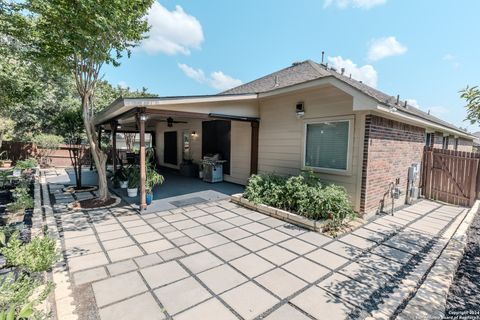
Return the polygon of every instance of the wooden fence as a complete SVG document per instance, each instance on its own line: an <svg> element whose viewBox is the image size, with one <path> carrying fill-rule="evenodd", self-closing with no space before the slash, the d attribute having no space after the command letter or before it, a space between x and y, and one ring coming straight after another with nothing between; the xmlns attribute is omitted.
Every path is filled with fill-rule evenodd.
<svg viewBox="0 0 480 320"><path fill-rule="evenodd" d="M422 177L421 182L423 195L428 199L437 200L457 205L468 206L472 206L478 196L480 189L480 176L479 171L480 153L467 152L441 149L435 149L431 147L425 147L424 151L422 169Z"/></svg>
<svg viewBox="0 0 480 320"><path fill-rule="evenodd" d="M3 141L2 146L0 152L6 151L7 157L15 163L16 161L29 158L31 157L36 158L41 154L41 150L35 145L31 143L26 142L8 141ZM51 161L50 165L60 167L71 166L72 164L69 151L70 145L61 145L58 149L54 150L49 157ZM85 153L84 159L81 160L84 165L90 165L90 154L87 149Z"/></svg>

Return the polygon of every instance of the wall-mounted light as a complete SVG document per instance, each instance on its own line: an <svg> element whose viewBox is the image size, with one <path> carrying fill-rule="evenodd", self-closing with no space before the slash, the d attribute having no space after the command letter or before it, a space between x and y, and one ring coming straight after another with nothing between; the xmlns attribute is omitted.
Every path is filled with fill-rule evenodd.
<svg viewBox="0 0 480 320"><path fill-rule="evenodd" d="M298 102L296 105L296 114L297 118L300 118L304 116L305 112L304 106L304 102Z"/></svg>
<svg viewBox="0 0 480 320"><path fill-rule="evenodd" d="M117 125L116 127L117 129L121 129L123 127L121 125Z"/></svg>
<svg viewBox="0 0 480 320"><path fill-rule="evenodd" d="M148 117L149 116L145 113L140 113L139 116L139 120L142 121L147 121Z"/></svg>
<svg viewBox="0 0 480 320"><path fill-rule="evenodd" d="M192 131L191 134L192 137L195 138L198 136L197 132L196 131Z"/></svg>

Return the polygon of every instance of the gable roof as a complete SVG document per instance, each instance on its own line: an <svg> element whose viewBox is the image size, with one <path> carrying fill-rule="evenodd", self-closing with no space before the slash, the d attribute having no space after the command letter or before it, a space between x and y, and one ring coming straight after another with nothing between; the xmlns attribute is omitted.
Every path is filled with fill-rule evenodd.
<svg viewBox="0 0 480 320"><path fill-rule="evenodd" d="M467 131L408 104L401 100L397 106L396 101L396 97L386 94L361 82L341 74L329 68L324 64L319 64L311 60L304 60L306 61L294 63L290 66L255 80L220 93L219 95L233 94L262 93L271 91L323 78L332 77L337 79L343 82L380 103L389 107L394 107L399 111L416 116L423 119L470 135Z"/></svg>

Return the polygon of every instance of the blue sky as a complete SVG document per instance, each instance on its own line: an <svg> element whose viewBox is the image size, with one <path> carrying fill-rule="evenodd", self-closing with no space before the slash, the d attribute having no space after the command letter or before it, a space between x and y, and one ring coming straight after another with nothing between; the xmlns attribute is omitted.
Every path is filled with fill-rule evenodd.
<svg viewBox="0 0 480 320"><path fill-rule="evenodd" d="M459 1L437 0L299 0L295 1L255 0L230 1L218 0L200 1L196 0L156 1L150 12L149 19L151 25L150 38L134 51L130 59L123 59L121 67L104 67L105 78L113 83L136 88L146 87L152 92L162 96L202 94L213 94L240 83L249 81L290 65L295 61L310 59L320 62L322 50L330 64L345 68L353 77L364 81L391 95L400 95L401 99L410 99L421 108L455 124L476 132L479 128L464 121L464 101L459 98L458 91L468 85L480 85L480 68L478 60L480 49L478 17L480 1L472 0Z"/></svg>

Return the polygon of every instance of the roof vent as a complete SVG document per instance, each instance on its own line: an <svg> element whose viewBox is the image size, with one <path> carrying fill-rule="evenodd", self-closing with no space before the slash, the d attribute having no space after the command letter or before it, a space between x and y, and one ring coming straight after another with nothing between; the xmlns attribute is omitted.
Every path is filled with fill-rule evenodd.
<svg viewBox="0 0 480 320"><path fill-rule="evenodd" d="M338 70L336 68L332 67L330 67L330 70L335 72Z"/></svg>
<svg viewBox="0 0 480 320"><path fill-rule="evenodd" d="M345 72L345 68L343 66L341 69L341 73L343 76Z"/></svg>
<svg viewBox="0 0 480 320"><path fill-rule="evenodd" d="M296 61L292 63L292 66L296 66L302 64L302 62L298 61Z"/></svg>
<svg viewBox="0 0 480 320"><path fill-rule="evenodd" d="M274 78L274 86L275 88L280 86L277 74Z"/></svg>

